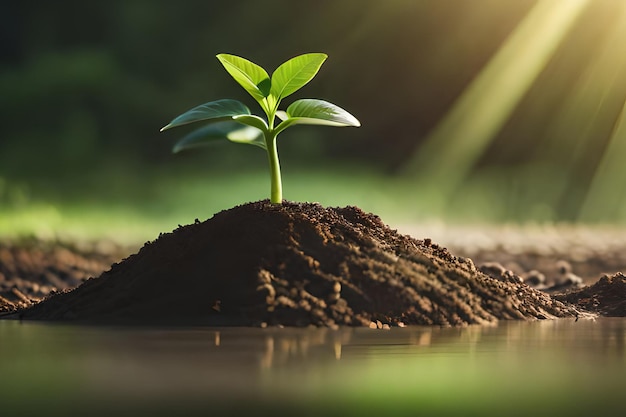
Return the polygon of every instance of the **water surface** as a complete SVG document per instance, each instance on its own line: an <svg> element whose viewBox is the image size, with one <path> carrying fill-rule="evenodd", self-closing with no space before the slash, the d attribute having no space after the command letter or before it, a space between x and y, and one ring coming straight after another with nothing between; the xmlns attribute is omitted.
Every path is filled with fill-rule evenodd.
<svg viewBox="0 0 626 417"><path fill-rule="evenodd" d="M590 320L553 320L533 322L502 322L496 326L472 326L464 328L414 327L377 330L362 328L323 329L251 328L114 328L0 321L0 416L98 415L329 415L416 416L421 415L498 416L559 415L579 416L626 415L626 401L623 393L626 386L626 318Z"/></svg>

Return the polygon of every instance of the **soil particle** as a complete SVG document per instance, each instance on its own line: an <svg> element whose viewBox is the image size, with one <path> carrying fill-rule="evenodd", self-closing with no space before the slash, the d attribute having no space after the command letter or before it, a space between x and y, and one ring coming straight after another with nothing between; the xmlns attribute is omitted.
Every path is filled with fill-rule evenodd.
<svg viewBox="0 0 626 417"><path fill-rule="evenodd" d="M318 204L285 202L279 205L261 201L240 206L219 213L209 220L181 227L145 244L139 252L116 264L97 278L89 279L73 290L52 295L36 305L20 309L19 314L24 319L65 320L113 323L235 325L255 326L272 325L308 326L375 325L377 329L408 324L433 325L459 325L492 323L500 319L536 319L577 316L575 308L530 287L513 275L503 272L498 280L478 271L471 259L457 257L430 240L417 240L390 229L375 215L365 213L356 207L326 208Z"/></svg>
<svg viewBox="0 0 626 417"><path fill-rule="evenodd" d="M611 276L605 275L599 279L596 283L590 286L577 290L555 295L554 298L578 306L582 309L597 313L603 316L607 316L622 317L626 316L626 277L622 273L618 273Z"/></svg>

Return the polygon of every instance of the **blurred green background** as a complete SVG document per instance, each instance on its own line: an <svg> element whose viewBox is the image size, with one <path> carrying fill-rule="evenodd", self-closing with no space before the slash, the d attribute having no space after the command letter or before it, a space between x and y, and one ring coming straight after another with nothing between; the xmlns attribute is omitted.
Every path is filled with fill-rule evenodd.
<svg viewBox="0 0 626 417"><path fill-rule="evenodd" d="M214 56L223 52L244 56L271 71L288 58L306 52L326 52L330 56L315 79L283 104L304 97L326 99L348 110L362 122L362 128L295 127L282 135L279 142L286 200L317 201L327 205L357 205L393 224L429 222L545 222L626 223L626 165L621 161L626 152L626 2L611 0L317 0L313 3L281 0L233 0L228 2L155 0L110 0L106 2L6 0L0 3L0 236L22 235L104 237L131 241L153 238L161 232L238 204L270 196L265 154L257 148L230 144L174 155L169 151L183 130L159 133L159 129L177 115L198 104L221 98L241 99L256 112L255 103L227 74Z"/></svg>

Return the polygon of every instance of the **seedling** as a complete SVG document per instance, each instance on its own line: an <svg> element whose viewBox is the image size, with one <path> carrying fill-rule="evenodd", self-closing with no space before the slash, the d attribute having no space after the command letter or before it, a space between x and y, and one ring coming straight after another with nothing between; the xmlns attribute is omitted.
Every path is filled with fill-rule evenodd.
<svg viewBox="0 0 626 417"><path fill-rule="evenodd" d="M316 75L328 55L321 53L310 53L294 57L280 65L271 76L261 67L241 57L221 53L217 57L227 71L260 105L265 114L266 119L252 114L248 107L239 101L230 99L223 99L202 104L182 114L163 127L161 131L199 121L212 123L195 131L180 140L173 148L173 153L203 145L216 139L227 139L233 142L254 145L266 150L269 162L271 185L270 202L277 204L282 202L282 182L276 141L279 134L288 127L299 124L335 126L339 127L350 126L359 127L360 123L356 118L342 108L323 100L315 99L301 99L294 102L284 111L278 110L281 101L304 86ZM281 121L276 124L276 117Z"/></svg>

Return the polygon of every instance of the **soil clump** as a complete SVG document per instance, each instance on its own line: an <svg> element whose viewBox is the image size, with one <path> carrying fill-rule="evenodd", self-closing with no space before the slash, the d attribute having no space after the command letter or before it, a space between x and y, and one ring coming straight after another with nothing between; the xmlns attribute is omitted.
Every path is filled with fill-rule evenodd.
<svg viewBox="0 0 626 417"><path fill-rule="evenodd" d="M570 304L575 305L582 309L597 313L600 315L610 317L626 317L626 276L622 273L618 273L610 276L606 274L598 280L595 284L578 290L555 295L554 298Z"/></svg>
<svg viewBox="0 0 626 417"><path fill-rule="evenodd" d="M492 323L501 319L540 319L578 316L577 308L523 283L517 275L506 273L494 278L477 269L471 259L455 256L429 239L418 240L390 229L375 215L367 214L355 207L327 208L315 203L284 203L276 206L266 200L235 207L218 213L209 220L181 227L145 244L139 252L117 263L98 277L87 280L75 289L51 295L35 305L19 309L16 313L24 319L136 324L229 325L257 326L274 325L307 326L366 325L374 327L415 324L424 325L459 325Z"/></svg>

